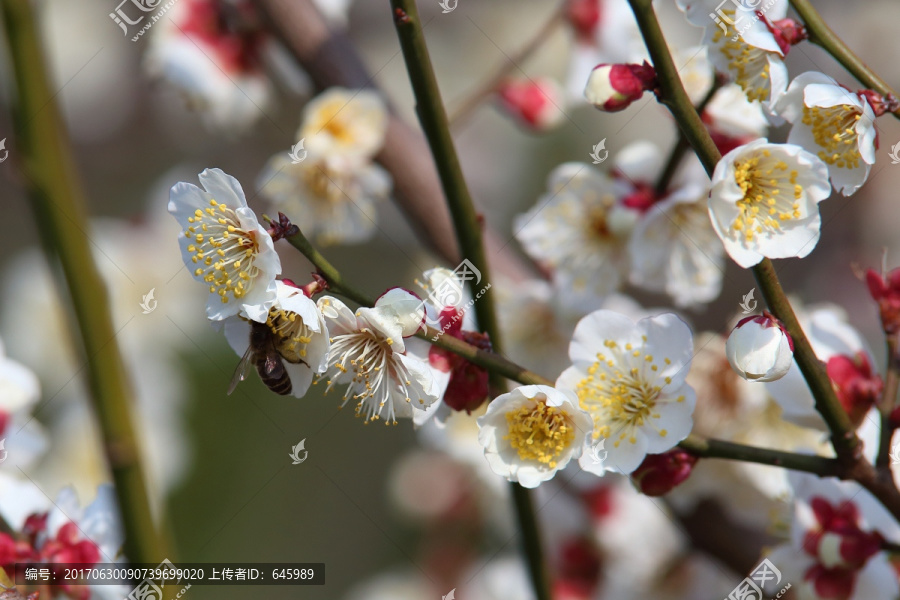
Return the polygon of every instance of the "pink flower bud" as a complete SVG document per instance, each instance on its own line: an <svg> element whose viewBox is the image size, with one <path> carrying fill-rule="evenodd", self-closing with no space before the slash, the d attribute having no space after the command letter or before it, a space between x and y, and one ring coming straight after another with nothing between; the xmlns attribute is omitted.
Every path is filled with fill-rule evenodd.
<svg viewBox="0 0 900 600"><path fill-rule="evenodd" d="M538 78L534 80L522 80L508 81L502 84L498 91L503 108L521 124L535 131L545 131L559 124L564 119L564 114L560 108L563 104L563 95L558 85L551 79Z"/></svg>
<svg viewBox="0 0 900 600"><path fill-rule="evenodd" d="M450 378L442 401L453 410L471 412L481 406L489 396L489 376L486 370L453 353L436 346L431 346L428 358L430 366L444 372L450 372ZM445 307L440 314L439 319L444 328L444 333L487 351L491 350L490 340L486 334L462 330L462 313L453 307Z"/></svg>
<svg viewBox="0 0 900 600"><path fill-rule="evenodd" d="M642 463L631 475L632 481L642 493L648 496L661 496L666 494L686 480L690 475L698 457L680 448L675 448L662 454L649 454Z"/></svg>
<svg viewBox="0 0 900 600"><path fill-rule="evenodd" d="M584 93L586 99L600 110L611 112L621 111L642 96L644 92L653 90L657 87L656 74L652 66L645 61L642 65L634 64L601 64L596 66L589 77Z"/></svg>
<svg viewBox="0 0 900 600"><path fill-rule="evenodd" d="M866 414L882 394L883 382L879 374L874 372L868 358L864 352L857 352L855 357L840 355L831 357L827 363L827 372L836 390L839 399L854 426L858 427L862 422Z"/></svg>
<svg viewBox="0 0 900 600"><path fill-rule="evenodd" d="M793 358L793 343L783 325L768 312L761 315L743 318L730 333L726 342L726 356L733 369L743 378L752 381L767 382L779 379L787 373L791 366Z"/></svg>
<svg viewBox="0 0 900 600"><path fill-rule="evenodd" d="M565 15L567 20L574 30L579 40L592 44L601 18L601 0L568 0L566 6Z"/></svg>
<svg viewBox="0 0 900 600"><path fill-rule="evenodd" d="M900 269L895 269L885 275L880 274L870 268L866 273L866 282L873 299L878 302L883 330L890 335L900 331Z"/></svg>
<svg viewBox="0 0 900 600"><path fill-rule="evenodd" d="M774 21L770 21L760 13L756 13L761 16L767 27L775 38L784 56L788 54L790 47L808 39L808 33L802 24L790 18L786 18Z"/></svg>

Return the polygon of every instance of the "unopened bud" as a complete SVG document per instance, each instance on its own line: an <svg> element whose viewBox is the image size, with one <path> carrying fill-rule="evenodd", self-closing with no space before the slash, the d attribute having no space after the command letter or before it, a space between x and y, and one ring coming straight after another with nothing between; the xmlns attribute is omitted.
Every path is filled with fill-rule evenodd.
<svg viewBox="0 0 900 600"><path fill-rule="evenodd" d="M779 379L787 373L791 366L793 358L793 342L781 323L768 312L761 315L747 317L739 321L728 337L726 344L726 356L733 369L743 378L750 381L767 382Z"/></svg>
<svg viewBox="0 0 900 600"><path fill-rule="evenodd" d="M643 462L631 475L631 480L644 495L651 496L661 496L666 494L686 480L690 475L698 457L680 448L675 448L662 454L653 454L647 455Z"/></svg>
<svg viewBox="0 0 900 600"><path fill-rule="evenodd" d="M561 123L565 116L561 109L563 102L563 95L558 84L550 79L540 78L533 80L527 79L523 80L507 81L501 85L498 91L503 108L521 124L530 129L537 131L545 131L552 128Z"/></svg>
<svg viewBox="0 0 900 600"><path fill-rule="evenodd" d="M625 109L633 102L641 98L644 92L654 90L657 86L656 73L652 66L646 61L642 64L601 64L595 67L588 79L584 94L586 99L598 109L609 112L616 112Z"/></svg>

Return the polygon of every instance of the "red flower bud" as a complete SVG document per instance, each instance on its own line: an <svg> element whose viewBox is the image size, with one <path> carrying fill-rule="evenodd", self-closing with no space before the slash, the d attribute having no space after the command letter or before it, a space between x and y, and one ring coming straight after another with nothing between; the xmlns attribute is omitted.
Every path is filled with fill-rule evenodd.
<svg viewBox="0 0 900 600"><path fill-rule="evenodd" d="M775 38L783 54L787 56L791 46L795 45L805 40L809 37L805 27L800 23L790 18L771 21L760 12L757 12Z"/></svg>
<svg viewBox="0 0 900 600"><path fill-rule="evenodd" d="M444 372L450 372L450 378L442 401L455 411L465 411L469 413L482 405L489 396L489 376L486 370L453 353L436 346L431 346L428 359L431 366ZM485 334L476 332L462 331L463 314L451 305L443 309L439 317L444 334L460 339L483 350L491 351L490 338Z"/></svg>
<svg viewBox="0 0 900 600"><path fill-rule="evenodd" d="M858 427L862 422L866 414L882 394L883 382L879 374L874 372L868 358L865 353L860 351L853 358L843 355L832 356L827 363L827 372L836 390L839 399L844 409L848 414L854 427Z"/></svg>
<svg viewBox="0 0 900 600"><path fill-rule="evenodd" d="M578 39L584 42L592 43L601 19L601 4L600 0L568 0L565 11L565 15L567 20L574 30Z"/></svg>
<svg viewBox="0 0 900 600"><path fill-rule="evenodd" d="M848 502L835 507L830 504L828 500L820 497L813 497L809 503L819 524L818 528L807 533L803 541L803 548L805 552L816 559L818 563L827 567L851 570L859 570L864 566L870 557L880 551L883 541L882 535L874 531L863 531L859 525L859 516L856 505Z"/></svg>
<svg viewBox="0 0 900 600"><path fill-rule="evenodd" d="M893 112L900 108L900 100L889 94L885 96L873 90L866 89L856 92L859 96L865 99L872 108L876 117L884 114L887 112Z"/></svg>
<svg viewBox="0 0 900 600"><path fill-rule="evenodd" d="M653 67L646 61L642 64L601 64L596 66L589 77L584 93L586 99L598 109L609 112L616 112L625 109L633 102L641 97L645 91L651 91L657 88L656 74Z"/></svg>
<svg viewBox="0 0 900 600"><path fill-rule="evenodd" d="M867 285L872 298L878 303L883 330L888 334L893 334L900 330L900 269L895 269L885 275L880 274L870 268L865 275Z"/></svg>
<svg viewBox="0 0 900 600"><path fill-rule="evenodd" d="M545 131L559 124L564 119L564 114L560 108L563 103L563 96L558 85L554 81L549 79L540 78L533 80L524 80L508 81L502 84L498 91L504 109L520 123L530 129L537 131Z"/></svg>
<svg viewBox="0 0 900 600"><path fill-rule="evenodd" d="M647 456L642 463L631 475L632 481L642 493L648 496L661 496L666 494L686 480L690 474L699 457L679 448L675 448L662 454L652 454Z"/></svg>

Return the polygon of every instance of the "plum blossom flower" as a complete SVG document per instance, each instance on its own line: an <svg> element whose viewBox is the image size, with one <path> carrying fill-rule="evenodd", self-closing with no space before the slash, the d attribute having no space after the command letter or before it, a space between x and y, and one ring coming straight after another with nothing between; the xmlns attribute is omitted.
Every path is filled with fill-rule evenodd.
<svg viewBox="0 0 900 600"><path fill-rule="evenodd" d="M361 243L370 239L376 231L377 217L376 204L389 196L391 189L390 175L377 164L330 158L320 158L310 155L304 161L296 163L284 152L271 157L260 174L257 185L261 195L277 210L284 213L308 238L321 245Z"/></svg>
<svg viewBox="0 0 900 600"><path fill-rule="evenodd" d="M876 131L874 126L875 114L865 95L851 92L837 83L834 79L820 72L806 72L796 77L776 104L775 109L782 117L793 125L787 143L796 144L813 153L828 165L829 173L834 186L845 196L851 195L863 185L875 160Z"/></svg>
<svg viewBox="0 0 900 600"><path fill-rule="evenodd" d="M585 440L592 430L591 417L578 407L574 396L549 386L532 385L519 387L508 393L500 395L489 404L486 414L478 419L479 439L488 462L494 472L527 488L533 488L550 479L572 459L578 459L582 454Z"/></svg>
<svg viewBox="0 0 900 600"><path fill-rule="evenodd" d="M824 306L806 311L798 311L798 318L818 358L826 364L827 370L843 407L850 417L854 426L858 427L880 394L881 380L873 368L874 359L863 338L847 321L846 313L836 307ZM772 397L781 407L784 419L802 426L827 431L826 424L814 407L814 399L795 361L786 375L779 380L767 383L766 387Z"/></svg>
<svg viewBox="0 0 900 600"><path fill-rule="evenodd" d="M900 529L889 514L869 493L854 483L838 481L832 478L821 479L804 473L790 472L788 477L793 490L793 511L789 542L775 548L769 555L770 560L779 566L784 580L792 582L792 589L800 600L819 600L823 598L846 600L889 600L897 597L900 592L897 576L881 546L885 540L896 543L900 538Z"/></svg>
<svg viewBox="0 0 900 600"><path fill-rule="evenodd" d="M701 116L712 138L721 154L726 154L735 148L767 135L769 122L759 102L749 102L738 84L730 83L725 85L714 95Z"/></svg>
<svg viewBox="0 0 900 600"><path fill-rule="evenodd" d="M724 156L717 165L712 178L709 211L714 228L732 259L742 267L749 268L766 258L804 257L810 253L819 239L821 221L817 204L828 197L831 191L826 165L815 156L798 146L790 144L771 144L764 137L739 147Z"/></svg>
<svg viewBox="0 0 900 600"><path fill-rule="evenodd" d="M199 108L210 126L224 131L245 130L262 115L272 96L271 84L263 68L263 56L268 43L267 36L259 25L252 3L242 0L231 2L223 0L181 0L170 9L154 29L146 60L148 71L163 78L185 94L191 105Z"/></svg>
<svg viewBox="0 0 900 600"><path fill-rule="evenodd" d="M677 5L684 11L689 22L705 29L703 43L708 46L710 59L717 70L727 75L742 88L748 100L761 102L770 112L773 104L778 100L787 88L788 72L783 60L790 46L789 40L771 22L785 18L788 6L787 0L775 0L767 9L762 19L754 15L745 2L739 3L735 0L731 6L718 0L678 0Z"/></svg>
<svg viewBox="0 0 900 600"><path fill-rule="evenodd" d="M383 146L388 124L387 107L379 94L370 90L357 90L335 87L326 90L309 102L304 108L302 123L296 134L297 140L305 140L305 149L315 156L360 160L367 163Z"/></svg>
<svg viewBox="0 0 900 600"><path fill-rule="evenodd" d="M199 176L203 189L182 181L171 188L168 210L185 230L179 239L184 263L195 279L209 286L207 316L212 320L222 320L233 315L240 314L254 321L265 322L276 297L275 277L281 272L281 264L271 236L259 222L253 210L248 207L244 193L238 181L218 169L206 169Z"/></svg>
<svg viewBox="0 0 900 600"><path fill-rule="evenodd" d="M882 328L888 334L893 334L900 330L900 269L894 269L889 272L879 274L871 268L865 274L865 280L871 296L878 304Z"/></svg>
<svg viewBox="0 0 900 600"><path fill-rule="evenodd" d="M565 117L562 107L564 107L564 98L561 88L553 79L547 78L511 80L502 83L497 91L502 108L519 123L529 129L538 132L545 132L561 124Z"/></svg>
<svg viewBox="0 0 900 600"><path fill-rule="evenodd" d="M694 391L685 381L693 353L692 335L688 326L674 314L666 314L642 319L636 323L628 317L609 310L598 310L588 315L577 324L568 354L573 364L556 381L557 388L575 392L580 406L592 416L594 424L594 440L604 438L608 457L600 466L581 460L582 468L599 474L602 470L613 470L627 474L633 472L648 454L657 454L669 450L690 433L695 399Z"/></svg>
<svg viewBox="0 0 900 600"><path fill-rule="evenodd" d="M529 256L553 272L555 286L578 294L588 294L601 298L613 292L618 288L628 272L627 253L627 240L639 216L639 212L622 204L621 200L625 191L625 185L583 163L566 163L556 168L549 177L548 191L528 213L519 216L514 220L515 235Z"/></svg>
<svg viewBox="0 0 900 600"><path fill-rule="evenodd" d="M265 323L271 333L275 349L281 357L292 387L287 392L301 399L306 393L313 380L313 375L325 373L330 345L328 330L323 316L312 299L301 289L283 281L276 281L276 299L269 311ZM247 319L233 315L224 321L224 333L232 349L241 357L248 351L251 333L251 324Z"/></svg>
<svg viewBox="0 0 900 600"><path fill-rule="evenodd" d="M426 362L409 354L403 339L416 334L425 315L420 299L410 292L396 287L379 297L373 308L360 308L354 313L338 299L328 296L319 297L317 305L324 316L331 336L331 346L328 356L328 391L336 385L347 385L342 406L352 399L356 401L356 415L365 417L366 423L384 418L386 425L397 424L397 418L411 418L415 410L425 409L440 398L440 390Z"/></svg>
<svg viewBox="0 0 900 600"><path fill-rule="evenodd" d="M727 338L725 349L727 359L735 372L743 378L752 381L767 382L779 379L787 373L791 366L793 358L793 341L783 325L771 315L765 314L745 317L739 321Z"/></svg>

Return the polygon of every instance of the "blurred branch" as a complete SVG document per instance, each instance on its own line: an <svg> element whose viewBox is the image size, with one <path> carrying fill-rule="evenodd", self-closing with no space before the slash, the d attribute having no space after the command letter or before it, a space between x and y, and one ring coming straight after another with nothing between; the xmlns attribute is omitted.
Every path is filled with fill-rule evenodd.
<svg viewBox="0 0 900 600"><path fill-rule="evenodd" d="M392 175L395 200L421 241L451 265L460 263L461 255L453 235L452 222L444 201L442 188L425 140L420 132L412 128L396 115L390 115L384 146L375 159ZM311 78L318 89L339 86L350 88L374 87L373 79L350 40L342 33L330 30L312 0L253 0L267 21L270 30L278 37ZM499 252L507 243L489 229L485 231L486 242L496 269L512 280L519 280L529 277L531 272L512 251Z"/></svg>
<svg viewBox="0 0 900 600"><path fill-rule="evenodd" d="M790 0L790 4L803 20L811 42L820 46L836 60L852 75L866 87L875 91L883 96L897 98L896 94L890 86L867 66L832 30L808 0ZM900 120L900 108L896 108L891 114Z"/></svg>
<svg viewBox="0 0 900 600"><path fill-rule="evenodd" d="M42 242L51 262L59 260L65 279L65 287L72 305L86 363L88 388L102 435L105 454L112 473L125 532L125 555L134 562L155 563L168 556L159 539L152 520L144 473L137 444L131 407L133 403L111 318L105 286L94 263L86 233L88 226L84 213L84 202L63 123L51 90L31 4L28 0L0 0L16 87L13 114L17 141L29 196Z"/></svg>
<svg viewBox="0 0 900 600"><path fill-rule="evenodd" d="M541 47L557 28L564 23L566 2L562 2L554 11L547 21L519 50L510 56L506 56L502 64L476 88L474 92L461 102L459 106L449 117L449 125L451 129L456 129L469 119L472 115L499 87L510 75L515 70Z"/></svg>
<svg viewBox="0 0 900 600"><path fill-rule="evenodd" d="M827 424L831 433L831 441L838 458L850 463L856 460L860 443L851 426L848 416L841 405L823 365L814 352L781 285L771 260L766 258L752 269L769 308L783 323L792 337L795 346L794 357L815 399L815 406ZM687 96L650 0L629 0L656 70L659 86L657 93L658 100L668 108L710 176L721 158L720 154L699 115Z"/></svg>

